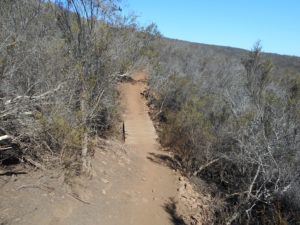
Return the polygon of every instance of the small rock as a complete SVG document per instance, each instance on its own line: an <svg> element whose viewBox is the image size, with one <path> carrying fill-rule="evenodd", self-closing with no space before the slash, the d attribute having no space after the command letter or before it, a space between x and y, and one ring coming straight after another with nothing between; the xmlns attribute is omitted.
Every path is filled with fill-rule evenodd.
<svg viewBox="0 0 300 225"><path fill-rule="evenodd" d="M17 181L17 177L14 173L11 177L11 178L13 182Z"/></svg>
<svg viewBox="0 0 300 225"><path fill-rule="evenodd" d="M193 203L195 204L192 204L192 209L194 209L198 208L198 204L197 203Z"/></svg>
<svg viewBox="0 0 300 225"><path fill-rule="evenodd" d="M103 178L101 178L101 181L106 184L110 182L106 179L104 178Z"/></svg>
<svg viewBox="0 0 300 225"><path fill-rule="evenodd" d="M181 187L178 189L176 190L178 191L180 195L182 195L186 193L185 187L181 186L183 187Z"/></svg>
<svg viewBox="0 0 300 225"><path fill-rule="evenodd" d="M103 195L106 195L106 190L103 189L102 192Z"/></svg>

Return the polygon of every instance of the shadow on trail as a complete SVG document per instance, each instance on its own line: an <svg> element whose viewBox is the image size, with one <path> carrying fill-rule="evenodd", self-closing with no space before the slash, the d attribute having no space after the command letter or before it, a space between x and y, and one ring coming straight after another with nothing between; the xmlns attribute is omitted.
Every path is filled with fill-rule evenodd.
<svg viewBox="0 0 300 225"><path fill-rule="evenodd" d="M176 157L172 157L168 155L165 154L149 153L149 156L147 156L147 160L148 159L152 162L159 164L164 165L174 170L176 170L180 168L181 166L179 162L179 159L176 159Z"/></svg>
<svg viewBox="0 0 300 225"><path fill-rule="evenodd" d="M171 222L175 225L187 225L181 217L177 212L177 208L176 204L177 204L174 200L173 198L170 198L168 202L163 206L164 210L169 214Z"/></svg>

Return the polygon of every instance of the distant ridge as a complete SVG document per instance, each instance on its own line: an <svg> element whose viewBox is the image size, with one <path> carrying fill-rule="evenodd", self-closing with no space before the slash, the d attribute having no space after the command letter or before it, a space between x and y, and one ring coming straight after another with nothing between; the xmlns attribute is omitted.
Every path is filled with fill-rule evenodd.
<svg viewBox="0 0 300 225"><path fill-rule="evenodd" d="M239 48L207 44L191 42L187 41L163 37L162 40L162 45L160 49L162 60L160 61L170 64L178 64L183 74L188 72L182 70L183 66L179 64L182 64L184 62L189 65L185 67L189 69L188 73L189 73L193 76L197 76L197 75L203 66L209 66L208 70L213 71L213 67L217 64L228 62L235 65L236 68L240 66L241 61L249 52L249 50ZM273 66L272 75L279 78L285 74L289 73L298 74L300 75L300 57L297 56L283 55L275 53L271 53L263 52L263 57L271 59Z"/></svg>
<svg viewBox="0 0 300 225"><path fill-rule="evenodd" d="M197 42L190 41L173 38L165 37L162 38L169 41L180 42L186 43L190 44L199 45L216 48L222 48L222 49L226 48L242 52L249 52L250 50L251 49L246 49L230 46L221 45L209 44ZM300 56L294 55L283 54L270 52L262 52L267 55L272 55L279 56L296 58L300 59Z"/></svg>

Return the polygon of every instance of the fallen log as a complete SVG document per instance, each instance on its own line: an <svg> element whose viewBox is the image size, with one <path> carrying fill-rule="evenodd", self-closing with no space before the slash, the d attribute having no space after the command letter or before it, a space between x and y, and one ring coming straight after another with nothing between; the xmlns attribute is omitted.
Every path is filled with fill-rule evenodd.
<svg viewBox="0 0 300 225"><path fill-rule="evenodd" d="M4 144L9 143L12 141L12 137L9 135L2 135L4 136L0 136L0 144Z"/></svg>
<svg viewBox="0 0 300 225"><path fill-rule="evenodd" d="M0 141L7 140L11 140L12 139L11 136L7 135L2 135L4 136L0 136Z"/></svg>
<svg viewBox="0 0 300 225"><path fill-rule="evenodd" d="M0 151L5 151L13 149L12 147L3 147L5 148L0 148Z"/></svg>

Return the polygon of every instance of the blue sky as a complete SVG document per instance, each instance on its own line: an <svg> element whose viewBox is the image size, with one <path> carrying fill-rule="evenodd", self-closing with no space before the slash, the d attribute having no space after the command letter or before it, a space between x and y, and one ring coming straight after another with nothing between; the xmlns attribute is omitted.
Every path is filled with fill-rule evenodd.
<svg viewBox="0 0 300 225"><path fill-rule="evenodd" d="M133 11L139 16L138 20L141 25L145 25L153 22L157 24L160 31L164 36L184 40L202 43L219 45L250 49L257 40L261 40L264 51L290 55L295 55L300 56L300 0L123 0L123 8L125 12Z"/></svg>

